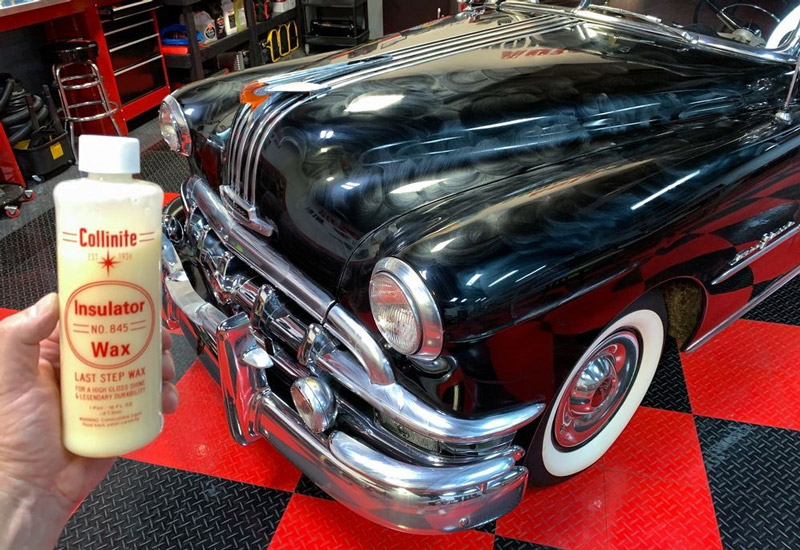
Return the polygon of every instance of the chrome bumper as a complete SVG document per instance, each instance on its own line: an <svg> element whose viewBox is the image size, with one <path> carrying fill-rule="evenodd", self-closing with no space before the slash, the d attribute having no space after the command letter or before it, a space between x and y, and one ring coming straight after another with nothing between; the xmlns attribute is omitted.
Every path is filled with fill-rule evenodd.
<svg viewBox="0 0 800 550"><path fill-rule="evenodd" d="M195 292L173 243L165 236L162 243L163 307L164 318L170 327L179 328L204 356L204 363L212 362L218 369L230 428L235 439L244 444L263 436L328 494L360 515L385 526L416 533L452 532L474 527L504 515L520 503L527 480L527 469L516 465L521 450L513 445L489 456L452 464L433 465L401 460L375 449L359 437L334 428L324 433L313 433L292 406L270 389L271 370L281 367L297 370L299 375L309 374L303 362L285 366L286 357L267 353L255 334L250 317L244 312L228 316ZM491 430L480 421L460 419L427 409L400 385L393 382L374 384L368 389L392 394L400 406L393 416L401 417L403 404L436 421L426 429L435 433L446 427L456 432L447 435L455 441L462 426L469 442L475 435L475 422L482 436L505 433L518 425L513 421L504 425L501 420L518 420L515 415L493 417ZM369 379L352 355L337 349L316 349L312 346L314 368L362 394L363 388L349 383L348 378L355 378L360 386L369 386ZM184 200L203 210L214 209L213 198L204 194L208 186L184 188ZM212 213L211 228L225 229Z"/></svg>

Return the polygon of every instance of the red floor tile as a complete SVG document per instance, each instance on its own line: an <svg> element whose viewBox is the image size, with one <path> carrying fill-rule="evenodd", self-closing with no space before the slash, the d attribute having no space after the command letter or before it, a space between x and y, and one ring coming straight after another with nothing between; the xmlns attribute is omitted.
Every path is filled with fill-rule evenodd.
<svg viewBox="0 0 800 550"><path fill-rule="evenodd" d="M682 355L681 359L693 412L699 415L796 430L800 430L800 407L792 406L800 401L800 378L795 373L800 351L800 327L746 320L739 320L696 352Z"/></svg>
<svg viewBox="0 0 800 550"><path fill-rule="evenodd" d="M163 206L165 206L174 199L180 195L177 193L173 193L165 192L164 195L163 202Z"/></svg>
<svg viewBox="0 0 800 550"><path fill-rule="evenodd" d="M692 485L618 471L605 472L608 550L721 550L722 546L710 492L704 478L702 484Z"/></svg>
<svg viewBox="0 0 800 550"><path fill-rule="evenodd" d="M600 550L606 548L607 535L604 484L604 472L596 465L583 473L561 484L545 488L529 487L520 505L509 514L499 519L497 523L496 533L499 535L569 550Z"/></svg>
<svg viewBox="0 0 800 550"><path fill-rule="evenodd" d="M605 455L601 466L604 470L634 474L641 476L655 478L675 483L706 486L706 474L694 420L690 414L640 407L618 439Z"/></svg>
<svg viewBox="0 0 800 550"><path fill-rule="evenodd" d="M261 440L247 447L243 447L234 442L230 436L223 407L220 390L198 361L186 372L177 385L180 396L179 410L174 414L166 417L163 433L148 447L130 454L127 458L252 484L288 491L294 490L301 473L288 460L265 441Z"/></svg>
<svg viewBox="0 0 800 550"><path fill-rule="evenodd" d="M292 498L272 540L268 550L322 549L329 550L451 550L491 550L493 546L493 536L489 533L470 531L447 535L433 536L422 536L399 532L380 526L361 517L336 502L296 494Z"/></svg>
<svg viewBox="0 0 800 550"><path fill-rule="evenodd" d="M720 547L719 534L694 421L691 415L642 407L637 412L622 435L601 460L587 471L559 485L547 488L530 488L520 506L498 522L496 534L568 550L641 548L646 549L711 549Z"/></svg>
<svg viewBox="0 0 800 550"><path fill-rule="evenodd" d="M18 312L16 310L2 308L0 308L0 320L6 317L8 317Z"/></svg>

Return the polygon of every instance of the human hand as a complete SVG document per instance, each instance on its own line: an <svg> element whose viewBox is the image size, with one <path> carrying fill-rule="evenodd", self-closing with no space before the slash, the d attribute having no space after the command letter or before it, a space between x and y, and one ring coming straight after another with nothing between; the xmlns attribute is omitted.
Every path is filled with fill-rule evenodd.
<svg viewBox="0 0 800 550"><path fill-rule="evenodd" d="M0 540L10 548L53 548L63 527L72 511L105 476L114 462L113 458L95 459L76 456L64 448L61 442L61 406L59 384L60 357L57 294L49 294L31 307L0 322ZM178 404L177 391L171 381L176 371L170 351L171 339L167 331L162 331L163 367L162 408L165 413L175 412Z"/></svg>

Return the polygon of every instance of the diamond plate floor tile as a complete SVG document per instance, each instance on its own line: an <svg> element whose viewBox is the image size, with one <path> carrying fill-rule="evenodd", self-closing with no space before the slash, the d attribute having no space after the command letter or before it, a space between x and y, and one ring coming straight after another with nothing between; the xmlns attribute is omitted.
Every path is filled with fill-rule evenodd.
<svg viewBox="0 0 800 550"><path fill-rule="evenodd" d="M22 309L34 303L43 295L57 289L57 279L55 245L55 222L54 211L50 210L4 238L0 242L0 306L13 309Z"/></svg>
<svg viewBox="0 0 800 550"><path fill-rule="evenodd" d="M143 449L126 456L131 459L287 491L293 491L300 477L300 472L282 455L264 440L260 440L246 447L241 446L234 442L229 433L222 403L221 392L198 361L190 368L177 385L180 396L179 410L174 414L166 416L164 430L155 441Z"/></svg>
<svg viewBox="0 0 800 550"><path fill-rule="evenodd" d="M740 550L796 549L800 547L800 450L800 432L726 421L712 418L696 417L696 423L708 475L709 483L725 548Z"/></svg>
<svg viewBox="0 0 800 550"><path fill-rule="evenodd" d="M330 500L334 500L330 496L321 489L305 475L301 475L297 485L294 490L294 494L300 494L312 497Z"/></svg>
<svg viewBox="0 0 800 550"><path fill-rule="evenodd" d="M494 550L563 550L549 546L545 546L523 541L497 536L494 542Z"/></svg>
<svg viewBox="0 0 800 550"><path fill-rule="evenodd" d="M697 486L617 471L605 471L608 544L609 550L721 550L722 546L710 493L704 477Z"/></svg>
<svg viewBox="0 0 800 550"><path fill-rule="evenodd" d="M519 506L507 515L497 520L496 535L569 550L600 550L606 548L607 539L604 478L604 473L600 467L596 465L579 475L563 483L547 488L529 487Z"/></svg>
<svg viewBox="0 0 800 550"><path fill-rule="evenodd" d="M491 534L474 531L469 531L453 534L433 536L423 536L404 533L380 526L357 515L336 502L296 494L292 497L268 550L299 550L303 549L348 550L373 550L377 548L384 550L406 550L410 548L414 550L490 550L493 546L493 538Z"/></svg>
<svg viewBox="0 0 800 550"><path fill-rule="evenodd" d="M160 142L142 151L141 166L141 172L140 177L145 180L154 182L160 186L166 191L176 193L180 191L180 186L188 177L190 173L187 159L170 150L164 142Z"/></svg>
<svg viewBox="0 0 800 550"><path fill-rule="evenodd" d="M743 318L758 321L787 324L800 326L800 277L796 277L776 292L761 304L746 314Z"/></svg>
<svg viewBox="0 0 800 550"><path fill-rule="evenodd" d="M800 327L745 320L739 320L696 352L681 356L693 412L699 415L792 429L800 429L800 378L795 373L800 350Z"/></svg>
<svg viewBox="0 0 800 550"><path fill-rule="evenodd" d="M118 460L109 475L87 499L70 519L58 544L60 550L114 550L124 548L157 549L240 549L265 550L290 499L289 493L238 483L126 460Z"/></svg>
<svg viewBox="0 0 800 550"><path fill-rule="evenodd" d="M687 413L691 413L691 408L677 344L673 338L668 338L665 344L665 348L654 378L642 403L643 406Z"/></svg>
<svg viewBox="0 0 800 550"><path fill-rule="evenodd" d="M172 334L173 344L171 350L175 364L176 374L173 382L177 383L194 363L197 361L197 354L194 347L180 334Z"/></svg>
<svg viewBox="0 0 800 550"><path fill-rule="evenodd" d="M601 467L607 472L611 471L632 474L644 478L660 480L672 483L695 486L706 486L705 470L693 418L688 414L641 407L637 411L624 431L602 458Z"/></svg>
<svg viewBox="0 0 800 550"><path fill-rule="evenodd" d="M494 534L496 531L496 521L492 521L490 522L485 524L474 529L477 531L489 533Z"/></svg>

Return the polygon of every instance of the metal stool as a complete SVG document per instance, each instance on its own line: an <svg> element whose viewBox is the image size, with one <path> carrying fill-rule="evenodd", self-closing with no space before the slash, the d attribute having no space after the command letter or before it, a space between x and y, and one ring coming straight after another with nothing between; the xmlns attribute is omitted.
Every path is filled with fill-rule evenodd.
<svg viewBox="0 0 800 550"><path fill-rule="evenodd" d="M96 42L83 39L71 39L51 43L46 46L46 52L52 63L53 74L63 107L64 119L69 129L71 146L77 157L78 153L75 137L75 124L109 118L119 136L122 133L113 115L119 111L119 105L108 99L99 70L94 61L97 57L98 47ZM97 98L70 104L68 92L83 90L91 91L95 90ZM92 107L94 112L86 114L85 109Z"/></svg>

